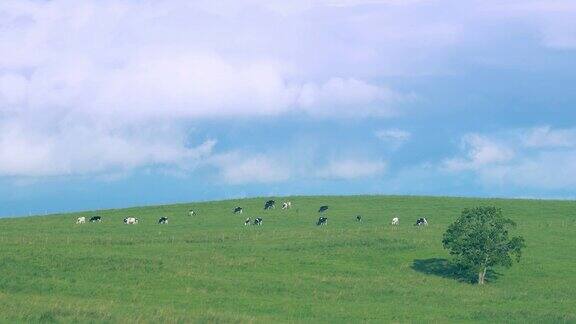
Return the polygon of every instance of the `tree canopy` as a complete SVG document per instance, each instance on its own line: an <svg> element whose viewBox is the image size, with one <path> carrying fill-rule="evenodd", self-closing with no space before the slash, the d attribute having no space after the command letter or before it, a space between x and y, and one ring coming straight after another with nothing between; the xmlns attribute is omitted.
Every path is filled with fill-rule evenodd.
<svg viewBox="0 0 576 324"><path fill-rule="evenodd" d="M484 206L462 210L461 216L452 224L448 228L443 237L443 246L451 252L457 264L478 274L478 284L484 284L487 269L496 266L511 267L514 258L518 263L522 249L525 245L524 240L521 236L509 238L509 229L516 225L512 220L503 217L501 209L494 207Z"/></svg>

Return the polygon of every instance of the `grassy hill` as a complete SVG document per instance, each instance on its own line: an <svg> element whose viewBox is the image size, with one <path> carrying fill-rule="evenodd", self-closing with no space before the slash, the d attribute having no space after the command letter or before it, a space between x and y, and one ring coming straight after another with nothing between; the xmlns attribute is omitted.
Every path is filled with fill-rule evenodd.
<svg viewBox="0 0 576 324"><path fill-rule="evenodd" d="M292 197L293 209L262 211L265 198L135 208L0 220L0 322L38 321L178 322L250 322L261 323L284 322L451 322L576 322L576 201L502 200L423 197L353 196L349 197ZM484 287L470 284L453 275L446 261L448 254L441 247L441 235L464 207L495 205L502 208L505 215L519 223L515 233L523 235L527 244L522 261L509 269L497 269ZM328 204L328 226L316 227L317 208ZM99 224L74 225L76 217L97 215L105 219ZM244 218L263 217L263 226L243 226ZM414 228L414 219L424 215L431 224L426 228ZM122 219L128 216L138 216L141 224L124 226ZM230 210L237 205L244 206L244 215L233 215ZM389 223L394 215L400 216L400 227L392 227ZM159 216L169 216L170 224L155 224ZM197 216L188 217L188 208L197 210ZM362 223L355 222L354 217L359 214L365 219Z"/></svg>

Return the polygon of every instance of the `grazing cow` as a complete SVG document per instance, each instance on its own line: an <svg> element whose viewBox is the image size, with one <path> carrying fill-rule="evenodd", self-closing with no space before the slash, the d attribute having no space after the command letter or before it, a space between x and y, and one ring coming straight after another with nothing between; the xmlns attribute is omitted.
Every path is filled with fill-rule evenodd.
<svg viewBox="0 0 576 324"><path fill-rule="evenodd" d="M85 224L86 220L86 217L82 216L82 217L77 218L76 224Z"/></svg>
<svg viewBox="0 0 576 324"><path fill-rule="evenodd" d="M265 203L264 210L273 209L275 209L275 202L274 200L270 200Z"/></svg>
<svg viewBox="0 0 576 324"><path fill-rule="evenodd" d="M235 207L233 210L233 213L236 214L242 214L243 210L243 208L238 206L239 207Z"/></svg>
<svg viewBox="0 0 576 324"><path fill-rule="evenodd" d="M249 216L248 219L247 217L244 223L245 226L250 225L251 220Z"/></svg>
<svg viewBox="0 0 576 324"><path fill-rule="evenodd" d="M162 217L158 220L158 224L168 224L168 218L166 217Z"/></svg>
<svg viewBox="0 0 576 324"><path fill-rule="evenodd" d="M329 207L325 205L323 206L321 206L318 211L320 213L322 213L326 211L326 209L327 211Z"/></svg>
<svg viewBox="0 0 576 324"><path fill-rule="evenodd" d="M427 226L428 224L427 220L426 219L426 218L421 217L423 218L419 218L416 222L415 226Z"/></svg>
<svg viewBox="0 0 576 324"><path fill-rule="evenodd" d="M356 217L356 221L359 222L363 221L362 220L362 216L361 215L357 215Z"/></svg>
<svg viewBox="0 0 576 324"><path fill-rule="evenodd" d="M196 214L194 210L190 209L188 212L189 217L190 216L194 216Z"/></svg>
<svg viewBox="0 0 576 324"><path fill-rule="evenodd" d="M133 217L128 217L124 219L124 223L127 224L138 224L139 220L137 218Z"/></svg>
<svg viewBox="0 0 576 324"><path fill-rule="evenodd" d="M394 225L399 225L399 219L398 217L394 217L392 220L391 224Z"/></svg>
<svg viewBox="0 0 576 324"><path fill-rule="evenodd" d="M253 225L261 225L263 221L263 219L259 217L255 219L254 220Z"/></svg>
<svg viewBox="0 0 576 324"><path fill-rule="evenodd" d="M289 201L285 202L283 202L282 206L282 210L290 209L291 207L291 202Z"/></svg>
<svg viewBox="0 0 576 324"><path fill-rule="evenodd" d="M325 217L319 217L319 218L316 224L317 226L326 225L327 223L327 218Z"/></svg>
<svg viewBox="0 0 576 324"><path fill-rule="evenodd" d="M90 222L101 222L102 220L101 216L94 216L90 218L89 221Z"/></svg>

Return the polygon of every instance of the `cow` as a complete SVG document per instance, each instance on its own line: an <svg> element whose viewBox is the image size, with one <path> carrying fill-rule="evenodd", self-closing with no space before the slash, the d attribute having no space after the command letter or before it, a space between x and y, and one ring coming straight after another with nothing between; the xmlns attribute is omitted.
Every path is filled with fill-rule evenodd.
<svg viewBox="0 0 576 324"><path fill-rule="evenodd" d="M86 217L82 216L82 217L77 218L76 224L85 224L86 220Z"/></svg>
<svg viewBox="0 0 576 324"><path fill-rule="evenodd" d="M275 209L275 201L273 200L269 200L265 203L264 210L272 209Z"/></svg>
<svg viewBox="0 0 576 324"><path fill-rule="evenodd" d="M255 218L253 224L254 225L261 225L263 221L263 219L259 217L257 218Z"/></svg>
<svg viewBox="0 0 576 324"><path fill-rule="evenodd" d="M282 210L290 209L291 207L291 202L289 201L285 202L283 202L282 205Z"/></svg>
<svg viewBox="0 0 576 324"><path fill-rule="evenodd" d="M327 218L325 217L319 217L319 218L316 224L317 226L326 225L327 223Z"/></svg>
<svg viewBox="0 0 576 324"><path fill-rule="evenodd" d="M245 227L246 226L250 225L251 221L251 218L250 217L246 218L246 219L244 223Z"/></svg>
<svg viewBox="0 0 576 324"><path fill-rule="evenodd" d="M139 220L137 218L133 217L128 217L124 219L124 223L127 224L138 224Z"/></svg>
<svg viewBox="0 0 576 324"><path fill-rule="evenodd" d="M394 217L392 220L391 224L394 225L399 225L399 219L398 217Z"/></svg>
<svg viewBox="0 0 576 324"><path fill-rule="evenodd" d="M239 207L235 207L233 210L233 213L236 214L242 214L243 210L243 208L238 206Z"/></svg>
<svg viewBox="0 0 576 324"><path fill-rule="evenodd" d="M158 220L158 224L168 224L168 218L166 217L162 217Z"/></svg>
<svg viewBox="0 0 576 324"><path fill-rule="evenodd" d="M324 211L328 210L329 207L327 205L323 205L325 206L321 206L318 211L320 213L326 212Z"/></svg>
<svg viewBox="0 0 576 324"><path fill-rule="evenodd" d="M194 210L190 209L188 212L189 217L190 216L194 216L196 214Z"/></svg>
<svg viewBox="0 0 576 324"><path fill-rule="evenodd" d="M428 224L427 220L425 219L427 218L422 217L420 218L416 221L415 227L416 226L427 226Z"/></svg>
<svg viewBox="0 0 576 324"><path fill-rule="evenodd" d="M94 216L90 218L89 221L90 222L100 222L102 221L102 217L100 216Z"/></svg>
<svg viewBox="0 0 576 324"><path fill-rule="evenodd" d="M356 217L356 221L358 222L362 222L362 216L361 215L357 215Z"/></svg>

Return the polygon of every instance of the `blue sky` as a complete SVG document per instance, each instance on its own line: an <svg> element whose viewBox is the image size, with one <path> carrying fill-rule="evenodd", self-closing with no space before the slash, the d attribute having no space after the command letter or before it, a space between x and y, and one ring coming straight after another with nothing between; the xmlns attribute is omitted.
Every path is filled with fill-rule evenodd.
<svg viewBox="0 0 576 324"><path fill-rule="evenodd" d="M393 194L556 198L575 199L576 182L576 3L570 0L538 1L332 0L312 1L132 1L5 1L0 4L0 216L4 216L268 195L329 194Z"/></svg>

